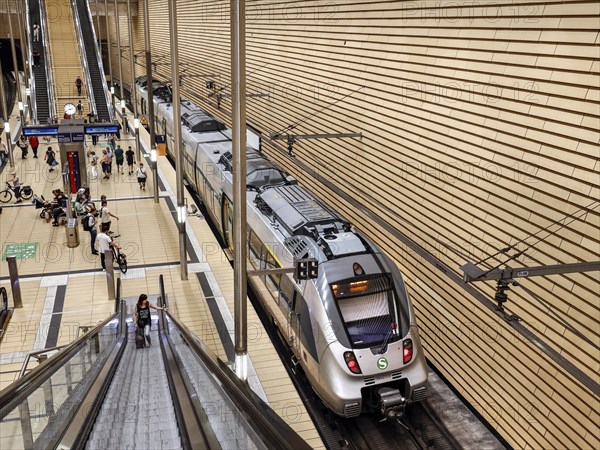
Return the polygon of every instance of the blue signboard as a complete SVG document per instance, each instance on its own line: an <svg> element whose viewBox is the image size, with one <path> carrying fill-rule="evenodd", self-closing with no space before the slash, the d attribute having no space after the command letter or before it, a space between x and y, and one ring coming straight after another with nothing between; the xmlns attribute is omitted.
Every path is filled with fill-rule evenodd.
<svg viewBox="0 0 600 450"><path fill-rule="evenodd" d="M104 125L100 124L95 124L91 125L85 125L85 133L89 135L96 135L115 134L119 133L119 126L115 124L108 124Z"/></svg>
<svg viewBox="0 0 600 450"><path fill-rule="evenodd" d="M80 133L71 133L71 141L74 142L83 142L85 141L83 132L78 132Z"/></svg>
<svg viewBox="0 0 600 450"><path fill-rule="evenodd" d="M30 127L23 127L22 131L24 136L53 136L58 134L58 126L32 126Z"/></svg>

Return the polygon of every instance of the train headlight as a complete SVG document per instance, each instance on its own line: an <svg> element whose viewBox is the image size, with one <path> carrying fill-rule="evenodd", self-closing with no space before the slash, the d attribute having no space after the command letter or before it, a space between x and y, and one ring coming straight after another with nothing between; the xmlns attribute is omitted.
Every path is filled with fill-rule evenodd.
<svg viewBox="0 0 600 450"><path fill-rule="evenodd" d="M350 371L355 374L360 374L362 373L358 363L355 356L353 352L349 351L348 351L344 353L344 358L347 366Z"/></svg>
<svg viewBox="0 0 600 450"><path fill-rule="evenodd" d="M413 346L412 341L411 339L407 339L403 341L403 360L404 364L407 364L412 359L413 353Z"/></svg>

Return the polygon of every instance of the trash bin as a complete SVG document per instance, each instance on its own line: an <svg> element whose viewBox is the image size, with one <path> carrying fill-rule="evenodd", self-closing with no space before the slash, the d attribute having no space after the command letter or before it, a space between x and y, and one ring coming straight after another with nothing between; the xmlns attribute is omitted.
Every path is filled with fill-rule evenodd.
<svg viewBox="0 0 600 450"><path fill-rule="evenodd" d="M79 243L78 224L77 219L73 218L68 218L66 227L67 239L67 248L73 248L78 247Z"/></svg>

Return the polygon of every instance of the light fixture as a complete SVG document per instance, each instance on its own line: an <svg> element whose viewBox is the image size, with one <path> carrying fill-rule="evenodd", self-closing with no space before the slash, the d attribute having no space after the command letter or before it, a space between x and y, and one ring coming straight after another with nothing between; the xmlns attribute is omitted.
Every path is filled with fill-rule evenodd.
<svg viewBox="0 0 600 450"><path fill-rule="evenodd" d="M115 90L114 86L111 86L110 89L111 95L114 95L115 94Z"/></svg>
<svg viewBox="0 0 600 450"><path fill-rule="evenodd" d="M152 148L150 154L150 160L153 162L157 162L157 150L154 148Z"/></svg>
<svg viewBox="0 0 600 450"><path fill-rule="evenodd" d="M121 106L122 110L125 110L126 106L126 103L124 99L122 99L121 102Z"/></svg>
<svg viewBox="0 0 600 450"><path fill-rule="evenodd" d="M24 107L24 106L22 101L19 101L18 104L19 111L23 111Z"/></svg>
<svg viewBox="0 0 600 450"><path fill-rule="evenodd" d="M134 118L134 127L137 131L139 129L140 121L138 118Z"/></svg>
<svg viewBox="0 0 600 450"><path fill-rule="evenodd" d="M248 369L248 365L247 361L249 356L245 353L240 355L236 354L235 357L235 372L238 377L242 380L247 380Z"/></svg>
<svg viewBox="0 0 600 450"><path fill-rule="evenodd" d="M187 215L187 209L185 205L181 206L176 206L177 212L178 223L182 224L185 223Z"/></svg>
<svg viewBox="0 0 600 450"><path fill-rule="evenodd" d="M7 120L4 124L4 129L5 133L10 133L10 125L8 121Z"/></svg>
<svg viewBox="0 0 600 450"><path fill-rule="evenodd" d="M25 91L26 96L30 96L31 94L31 90L30 88L26 88Z"/></svg>

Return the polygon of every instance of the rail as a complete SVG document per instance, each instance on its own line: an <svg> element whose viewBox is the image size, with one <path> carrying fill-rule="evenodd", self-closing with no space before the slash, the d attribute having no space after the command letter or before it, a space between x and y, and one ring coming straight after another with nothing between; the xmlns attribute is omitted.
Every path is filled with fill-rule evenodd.
<svg viewBox="0 0 600 450"><path fill-rule="evenodd" d="M78 11L77 0L71 0L72 12L75 25L75 30L79 46L79 53L84 73L87 92L89 96L91 104L91 109L96 117L98 114L95 101L91 78L88 65L86 51L85 43L83 39L83 35Z"/></svg>
<svg viewBox="0 0 600 450"><path fill-rule="evenodd" d="M39 0L40 16L40 22L41 36L44 49L45 67L47 83L46 87L49 104L49 113L51 118L56 119L58 118L57 102L58 97L57 88L54 82L54 71L53 56L50 47L50 30L47 21L47 11L45 3L45 0Z"/></svg>
<svg viewBox="0 0 600 450"><path fill-rule="evenodd" d="M24 22L27 47L29 50L27 56L27 63L29 67L29 80L30 92L29 99L31 107L30 113L32 122L34 123L38 123L37 116L37 105L35 81L35 77L33 73L33 64L31 35L30 22L30 0L25 0L25 16L23 22ZM41 10L40 15L41 17Z"/></svg>
<svg viewBox="0 0 600 450"><path fill-rule="evenodd" d="M66 346L52 357L4 389L0 393L0 433L7 448L42 446L49 446L59 438L65 428L64 417L70 416L75 405L78 405L81 394L87 390L90 380L94 378L110 351L116 343L118 323L118 315L114 314L82 336Z"/></svg>
<svg viewBox="0 0 600 450"><path fill-rule="evenodd" d="M105 73L101 56L100 50L98 46L98 42L95 29L92 22L92 18L90 6L89 1L86 1L87 14L90 19L91 26L91 30L94 38L94 47L97 57L102 83L103 88L105 95L105 99L109 116L109 122L113 122L114 118L112 110L108 85L106 81ZM98 14L97 10L95 14Z"/></svg>
<svg viewBox="0 0 600 450"><path fill-rule="evenodd" d="M248 383L239 379L225 362L221 360L209 349L184 325L168 311L164 311L162 320L166 321L166 335L162 338L174 343L173 347L176 351L180 364L191 357L195 358L195 364L191 368L190 378L200 377L203 371L207 376L201 382L203 392L197 392L197 397L209 396L212 388L217 395L221 394L220 405L232 405L232 414L237 414L236 420L231 421L225 426L214 427L215 430L229 436L238 433L237 439L250 441L259 448L296 449L309 449L308 444L295 432L251 389ZM163 276L161 274L159 279L160 289L160 300L165 306L167 298L164 288ZM206 420L221 420L210 415ZM227 426L236 426L236 429L227 429Z"/></svg>

